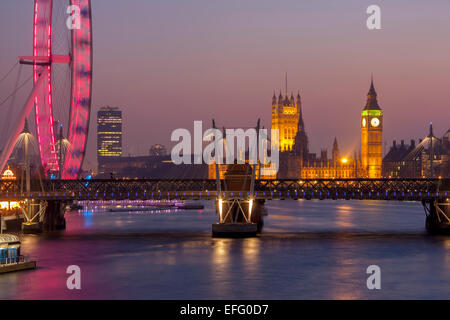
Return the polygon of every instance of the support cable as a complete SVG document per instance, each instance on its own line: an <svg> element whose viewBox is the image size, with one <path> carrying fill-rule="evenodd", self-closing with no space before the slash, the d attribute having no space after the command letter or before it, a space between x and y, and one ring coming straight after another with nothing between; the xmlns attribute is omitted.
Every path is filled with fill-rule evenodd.
<svg viewBox="0 0 450 320"><path fill-rule="evenodd" d="M0 83L4 81L9 75L18 65L20 63L16 62L10 70L0 79Z"/></svg>
<svg viewBox="0 0 450 320"><path fill-rule="evenodd" d="M13 97L11 100L11 102L8 109L6 110L6 114L11 115L13 114L13 110L15 103L16 97L15 93ZM3 124L2 137L6 136L10 129L11 121L7 121L7 123ZM14 88L14 90L17 90L19 83L21 79L22 71L22 65L20 65L16 80Z"/></svg>
<svg viewBox="0 0 450 320"><path fill-rule="evenodd" d="M23 87L31 80L33 76L31 76L28 78L16 89L8 96L2 101L0 103L0 107L2 106L12 97Z"/></svg>

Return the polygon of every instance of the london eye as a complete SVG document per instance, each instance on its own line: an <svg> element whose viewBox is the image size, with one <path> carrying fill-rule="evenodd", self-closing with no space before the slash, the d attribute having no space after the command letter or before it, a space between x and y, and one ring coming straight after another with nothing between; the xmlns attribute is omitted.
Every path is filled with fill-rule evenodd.
<svg viewBox="0 0 450 320"><path fill-rule="evenodd" d="M47 177L57 177L63 179L77 179L82 167L86 149L90 115L92 91L92 31L91 0L34 0L33 28L32 33L32 55L19 57L20 64L32 66L33 80L33 89L28 98L6 146L3 150L0 161L0 165L4 167L14 147L14 144L24 125L25 120L34 108L36 135L42 167Z"/></svg>

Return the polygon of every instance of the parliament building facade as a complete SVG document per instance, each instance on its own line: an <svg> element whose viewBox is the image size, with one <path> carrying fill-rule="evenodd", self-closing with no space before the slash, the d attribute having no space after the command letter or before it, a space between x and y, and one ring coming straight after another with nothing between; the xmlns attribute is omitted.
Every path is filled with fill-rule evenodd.
<svg viewBox="0 0 450 320"><path fill-rule="evenodd" d="M340 153L337 138L334 139L332 151L330 157L326 149L322 149L319 156L309 152L308 138L305 127L303 118L301 97L299 93L296 98L291 94L279 95L278 98L274 95L272 99L272 129L279 129L280 168L277 175L278 179L293 179L362 178L381 178L382 172L382 146L383 114L377 100L377 95L372 80L367 97L367 102L361 113L361 153L355 152L353 156L343 157Z"/></svg>

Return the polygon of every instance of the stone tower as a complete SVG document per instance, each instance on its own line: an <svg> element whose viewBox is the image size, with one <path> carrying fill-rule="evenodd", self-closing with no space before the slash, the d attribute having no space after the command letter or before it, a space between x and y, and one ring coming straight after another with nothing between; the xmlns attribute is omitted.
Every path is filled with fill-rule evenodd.
<svg viewBox="0 0 450 320"><path fill-rule="evenodd" d="M286 82L286 91L284 96L280 91L278 98L278 100L274 93L272 100L272 129L279 129L279 152L292 151L295 138L297 134L301 109L301 99L299 93L295 100L293 93L289 96L287 92L287 79Z"/></svg>
<svg viewBox="0 0 450 320"><path fill-rule="evenodd" d="M340 157L340 153L338 145L337 139L336 136L333 143L332 156L332 160L334 164L337 164L339 161Z"/></svg>
<svg viewBox="0 0 450 320"><path fill-rule="evenodd" d="M381 178L382 158L382 141L383 119L383 113L377 102L377 94L374 88L373 79L372 79L370 89L367 96L367 103L361 114L361 149L362 155L361 162L363 171L361 175L371 178Z"/></svg>

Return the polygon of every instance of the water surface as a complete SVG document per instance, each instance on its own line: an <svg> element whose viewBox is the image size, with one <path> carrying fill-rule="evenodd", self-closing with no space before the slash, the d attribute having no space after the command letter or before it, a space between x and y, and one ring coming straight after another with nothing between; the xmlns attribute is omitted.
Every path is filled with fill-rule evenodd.
<svg viewBox="0 0 450 320"><path fill-rule="evenodd" d="M425 216L420 203L408 202L310 200L312 201L271 201L267 203L269 214L265 219L264 233L259 237L250 239L211 239L211 224L217 220L212 202L205 202L205 210L170 212L72 212L67 214L67 230L51 234L22 236L23 253L38 261L38 270L0 275L0 299L417 299L450 299L450 237L428 235L424 227ZM82 289L71 291L66 288L66 268L70 265L79 265L82 272ZM382 289L375 291L366 288L366 268L373 264L380 266L382 274Z"/></svg>

